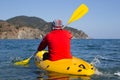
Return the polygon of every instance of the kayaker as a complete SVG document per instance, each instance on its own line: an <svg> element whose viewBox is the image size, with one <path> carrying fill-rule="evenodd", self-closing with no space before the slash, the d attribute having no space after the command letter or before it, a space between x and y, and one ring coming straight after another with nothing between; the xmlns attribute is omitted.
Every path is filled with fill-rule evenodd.
<svg viewBox="0 0 120 80"><path fill-rule="evenodd" d="M52 23L52 29L43 39L39 45L38 50L39 51L43 50L48 46L49 55L48 58L49 60L54 61L62 59L69 59L70 58L71 60L72 56L70 49L70 41L72 37L72 34L67 30L65 30L64 31L62 22L59 18L58 20L54 20Z"/></svg>

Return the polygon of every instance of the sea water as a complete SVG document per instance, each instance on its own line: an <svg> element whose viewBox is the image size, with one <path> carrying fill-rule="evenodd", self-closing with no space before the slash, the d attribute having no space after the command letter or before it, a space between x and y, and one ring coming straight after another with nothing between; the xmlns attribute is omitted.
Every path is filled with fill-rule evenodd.
<svg viewBox="0 0 120 80"><path fill-rule="evenodd" d="M29 65L23 66L18 66L14 65L14 63L15 61L25 59L29 57L36 52L38 46L41 40L37 39L35 40L0 40L0 80L44 80L48 79L53 80L120 80L120 39L73 39L71 42L71 51L73 55L83 59L89 62L90 63L95 65L96 69L95 75L94 75L90 77L77 76L60 74L56 73L50 73L37 68L34 63L34 59L31 59Z"/></svg>

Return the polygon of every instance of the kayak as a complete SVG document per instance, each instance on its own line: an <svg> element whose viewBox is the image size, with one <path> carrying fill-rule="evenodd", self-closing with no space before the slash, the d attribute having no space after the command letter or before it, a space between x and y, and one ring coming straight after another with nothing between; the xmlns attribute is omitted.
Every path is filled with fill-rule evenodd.
<svg viewBox="0 0 120 80"><path fill-rule="evenodd" d="M93 75L95 71L95 67L91 64L87 62L86 61L81 59L74 56L73 55L72 59L63 59L55 61L51 61L47 59L45 60L42 59L45 57L42 57L46 54L48 54L48 51L42 50L44 51L39 51L35 56L34 62L35 60L35 64L38 68L48 71L55 72L65 74L80 75L85 76L89 76Z"/></svg>

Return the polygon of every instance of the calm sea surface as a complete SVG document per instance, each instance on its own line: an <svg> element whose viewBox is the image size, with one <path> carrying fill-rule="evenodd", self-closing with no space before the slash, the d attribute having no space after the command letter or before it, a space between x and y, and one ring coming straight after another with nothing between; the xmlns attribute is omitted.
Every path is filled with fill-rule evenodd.
<svg viewBox="0 0 120 80"><path fill-rule="evenodd" d="M37 68L34 63L34 59L31 59L29 65L23 66L17 66L13 65L14 61L23 59L27 58L36 52L38 45L41 40L0 40L0 80L47 80L45 79L54 80L120 80L120 39L93 39L89 40L73 39L71 42L71 51L73 55L83 59L93 64L94 64L97 69L96 74L91 77L78 76L66 75L55 73L49 73L40 69Z"/></svg>

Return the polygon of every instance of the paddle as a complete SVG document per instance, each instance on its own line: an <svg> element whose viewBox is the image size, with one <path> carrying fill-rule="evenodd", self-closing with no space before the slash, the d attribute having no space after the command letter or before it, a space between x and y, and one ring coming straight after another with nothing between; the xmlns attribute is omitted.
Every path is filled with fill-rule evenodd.
<svg viewBox="0 0 120 80"><path fill-rule="evenodd" d="M65 24L63 28L69 24L81 18L88 12L88 8L85 4L81 4L73 13L66 25ZM18 65L24 65L28 64L30 60L34 55L33 53L33 55L26 59L22 61L16 62L13 64Z"/></svg>
<svg viewBox="0 0 120 80"><path fill-rule="evenodd" d="M70 18L66 25L65 24L63 28L73 22L80 19L81 18L86 14L88 13L89 9L88 8L85 4L81 4L73 13Z"/></svg>
<svg viewBox="0 0 120 80"><path fill-rule="evenodd" d="M31 58L32 58L34 54L32 55L28 58L24 60L13 63L16 65L23 65L23 66L28 64L29 63Z"/></svg>

